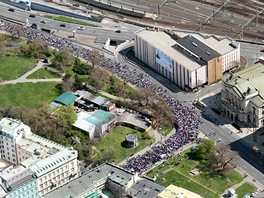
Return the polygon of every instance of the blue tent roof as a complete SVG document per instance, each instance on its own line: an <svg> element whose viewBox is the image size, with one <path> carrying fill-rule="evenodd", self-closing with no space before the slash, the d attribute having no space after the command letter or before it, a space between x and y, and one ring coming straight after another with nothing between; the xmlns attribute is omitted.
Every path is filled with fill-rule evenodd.
<svg viewBox="0 0 264 198"><path fill-rule="evenodd" d="M84 118L84 120L97 126L100 126L106 123L108 123L112 118L113 120L114 115L112 115L112 114L102 110L98 110L97 112L90 116L86 118Z"/></svg>
<svg viewBox="0 0 264 198"><path fill-rule="evenodd" d="M54 100L55 102L60 103L67 106L69 105L77 99L78 97L73 94L68 92L64 92L64 93L59 96L59 97Z"/></svg>

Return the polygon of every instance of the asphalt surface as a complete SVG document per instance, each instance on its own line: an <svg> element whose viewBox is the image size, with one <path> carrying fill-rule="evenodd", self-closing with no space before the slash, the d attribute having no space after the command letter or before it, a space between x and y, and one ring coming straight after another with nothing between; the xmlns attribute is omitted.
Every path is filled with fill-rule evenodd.
<svg viewBox="0 0 264 198"><path fill-rule="evenodd" d="M104 21L102 22L104 23L96 23L96 22L81 20L98 26L100 27L93 27L58 21L36 15L35 19L29 16L31 12L28 12L17 9L13 12L8 11L8 9L9 8L0 6L0 10L1 16L8 17L16 20L25 21L25 23L27 18L28 18L28 25L30 25L34 23L38 24L39 28L43 28L50 29L56 31L65 31L71 33L75 30L77 34L86 34L92 36L105 38L109 38L117 40L129 40L133 38L134 38L134 33L135 31L140 29L140 27L130 26L132 25L126 25L123 23L119 23L109 20L108 22ZM85 30L78 30L76 29L80 26L86 27L85 28ZM41 20L45 20L47 24L41 23L40 23ZM65 23L66 27L61 27L60 25ZM120 33L115 32L118 30L121 30Z"/></svg>

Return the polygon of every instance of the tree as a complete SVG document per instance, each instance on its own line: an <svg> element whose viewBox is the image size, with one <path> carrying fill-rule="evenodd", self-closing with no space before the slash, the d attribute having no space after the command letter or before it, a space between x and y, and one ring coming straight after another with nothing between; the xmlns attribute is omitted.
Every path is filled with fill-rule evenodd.
<svg viewBox="0 0 264 198"><path fill-rule="evenodd" d="M71 106L60 106L54 111L53 115L56 119L56 120L60 121L60 124L61 122L64 128L70 129L74 123L77 119L77 116L75 111L73 107Z"/></svg>
<svg viewBox="0 0 264 198"><path fill-rule="evenodd" d="M63 48L62 50L58 51L54 51L54 58L51 60L52 64L53 67L60 71L64 71L66 68L71 66L74 65L74 57L72 56L70 52L67 48Z"/></svg>
<svg viewBox="0 0 264 198"><path fill-rule="evenodd" d="M66 91L72 91L74 86L75 81L74 77L70 74L67 74L63 77L62 81L63 79L61 86L61 90L65 92Z"/></svg>
<svg viewBox="0 0 264 198"><path fill-rule="evenodd" d="M196 150L196 154L199 159L204 160L208 159L210 153L214 152L215 146L214 141L210 139L202 139L201 143L195 148L197 148Z"/></svg>
<svg viewBox="0 0 264 198"><path fill-rule="evenodd" d="M224 171L229 163L235 164L238 159L239 155L237 152L233 151L232 151L230 146L226 144L220 144L215 147L215 151L217 152L218 164L216 165Z"/></svg>
<svg viewBox="0 0 264 198"><path fill-rule="evenodd" d="M89 56L89 59L92 64L92 65L94 69L94 66L99 64L101 61L101 59L100 54L98 50L92 50Z"/></svg>
<svg viewBox="0 0 264 198"><path fill-rule="evenodd" d="M109 83L110 79L110 75L106 70L98 68L95 68L91 73L89 76L89 79L92 80L92 85L96 88L101 90L105 85Z"/></svg>
<svg viewBox="0 0 264 198"><path fill-rule="evenodd" d="M142 88L138 88L136 89L136 93L137 97L136 98L139 102L139 103L143 104L143 102L145 102L145 106L149 106L150 105L150 101L154 101L156 97L156 95L155 90L156 90L154 85L152 86L151 86L147 89Z"/></svg>

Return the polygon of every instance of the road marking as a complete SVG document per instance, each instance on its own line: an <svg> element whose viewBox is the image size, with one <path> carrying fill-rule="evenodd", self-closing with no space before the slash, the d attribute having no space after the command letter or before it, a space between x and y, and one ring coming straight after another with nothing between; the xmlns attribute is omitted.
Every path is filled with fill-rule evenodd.
<svg viewBox="0 0 264 198"><path fill-rule="evenodd" d="M249 155L252 159L253 156L249 154L248 157Z"/></svg>

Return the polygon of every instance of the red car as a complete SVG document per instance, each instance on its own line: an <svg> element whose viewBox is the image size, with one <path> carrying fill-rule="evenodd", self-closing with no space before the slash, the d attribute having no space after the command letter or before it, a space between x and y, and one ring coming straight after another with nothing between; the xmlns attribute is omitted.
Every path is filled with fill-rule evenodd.
<svg viewBox="0 0 264 198"><path fill-rule="evenodd" d="M260 52L264 52L264 49L263 49L261 50L260 51Z"/></svg>

